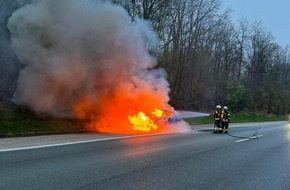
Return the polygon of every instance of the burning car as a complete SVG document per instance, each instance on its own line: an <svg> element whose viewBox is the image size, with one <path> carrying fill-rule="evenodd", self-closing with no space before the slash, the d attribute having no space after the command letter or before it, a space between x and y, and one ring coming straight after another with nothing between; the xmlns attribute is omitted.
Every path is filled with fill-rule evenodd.
<svg viewBox="0 0 290 190"><path fill-rule="evenodd" d="M136 115L132 116L128 116L128 118L134 130L140 131L147 132L154 130L156 130L161 127L168 127L168 124L174 124L182 120L181 115L174 111L162 110L155 108L151 113L146 115L144 112L140 112Z"/></svg>

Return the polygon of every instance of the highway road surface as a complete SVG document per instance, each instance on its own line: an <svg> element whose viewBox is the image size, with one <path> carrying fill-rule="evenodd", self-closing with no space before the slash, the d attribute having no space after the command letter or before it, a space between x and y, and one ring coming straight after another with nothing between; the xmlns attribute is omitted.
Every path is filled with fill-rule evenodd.
<svg viewBox="0 0 290 190"><path fill-rule="evenodd" d="M180 134L166 134L123 138L118 136L101 140L90 140L79 143L69 143L46 146L39 146L32 148L0 149L0 190L24 189L33 190L55 190L59 189L70 190L89 190L94 189L123 190L156 190L178 189L187 190L202 190L206 189L215 190L246 190L256 189L267 190L290 190L290 124L286 122L276 122L274 123L267 123L235 125L230 130L230 135L224 134L213 134L208 130L194 130L188 133Z"/></svg>

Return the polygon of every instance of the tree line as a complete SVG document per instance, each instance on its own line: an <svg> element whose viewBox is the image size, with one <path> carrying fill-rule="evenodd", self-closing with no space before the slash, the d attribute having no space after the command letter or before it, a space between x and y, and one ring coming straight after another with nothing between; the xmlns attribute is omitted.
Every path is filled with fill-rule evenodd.
<svg viewBox="0 0 290 190"><path fill-rule="evenodd" d="M133 21L140 18L150 21L160 40L158 52L150 52L158 58L158 65L166 70L171 88L170 96L172 105L177 109L201 111L210 111L217 104L227 105L233 112L255 112L277 114L284 114L290 111L290 60L289 47L283 47L276 42L274 36L258 21L251 23L245 19L241 19L237 25L231 19L231 11L223 8L222 0L109 0L122 6L128 11ZM6 27L7 21L14 10L30 2L30 0L0 0L0 39L1 43L0 60L1 73L0 84L0 98L12 96L16 81L17 73L21 67L21 63L16 58L9 47L9 32Z"/></svg>
<svg viewBox="0 0 290 190"><path fill-rule="evenodd" d="M277 114L284 114L290 110L290 65L290 55L288 47L283 47L276 42L274 36L258 21L251 23L245 19L241 19L237 25L231 19L231 11L223 8L222 1L218 0L135 0L130 2L129 11L133 17L142 18L151 21L154 28L158 34L161 41L161 49L158 55L159 65L167 70L169 82L171 85L171 97L172 103L176 109L208 110L212 109L216 104L228 105L232 111L243 112L257 112ZM113 1L120 4L125 1Z"/></svg>

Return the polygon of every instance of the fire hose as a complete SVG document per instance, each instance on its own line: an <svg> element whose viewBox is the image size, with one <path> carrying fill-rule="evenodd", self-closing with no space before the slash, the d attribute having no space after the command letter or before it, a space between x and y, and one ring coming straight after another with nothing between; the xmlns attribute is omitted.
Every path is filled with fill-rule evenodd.
<svg viewBox="0 0 290 190"><path fill-rule="evenodd" d="M258 139L259 137L259 131L263 129L264 128L264 124L262 124L262 125L259 129L249 136L242 136L234 135L230 133L230 129L229 127L227 135L231 136L232 137L243 139Z"/></svg>

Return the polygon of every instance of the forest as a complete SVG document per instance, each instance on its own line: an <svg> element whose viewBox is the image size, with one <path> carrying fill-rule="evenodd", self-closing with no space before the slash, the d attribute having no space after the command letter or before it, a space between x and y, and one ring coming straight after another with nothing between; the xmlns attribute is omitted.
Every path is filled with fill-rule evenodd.
<svg viewBox="0 0 290 190"><path fill-rule="evenodd" d="M158 66L165 69L170 86L170 105L179 110L208 111L213 110L217 104L226 105L232 111L241 113L246 112L276 114L284 114L290 112L290 54L288 46L284 47L277 43L271 31L264 27L261 21L250 22L245 18L236 23L232 19L232 10L224 8L222 0L111 0L110 2L124 7L131 17L132 24L138 19L143 19L150 22L159 39L158 47L149 50L157 58ZM0 101L8 100L12 97L15 90L19 71L25 66L17 59L10 46L10 35L7 24L9 18L15 10L31 2L33 0L0 0Z"/></svg>

